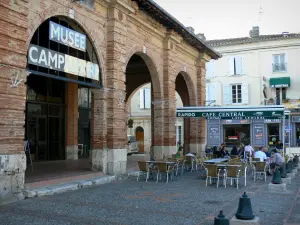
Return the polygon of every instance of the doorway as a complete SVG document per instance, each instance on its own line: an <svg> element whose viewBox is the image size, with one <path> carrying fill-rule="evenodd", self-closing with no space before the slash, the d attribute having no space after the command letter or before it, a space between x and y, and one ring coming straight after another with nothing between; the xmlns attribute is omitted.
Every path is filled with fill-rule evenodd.
<svg viewBox="0 0 300 225"><path fill-rule="evenodd" d="M267 125L268 131L268 145L271 146L275 146L278 141L279 139L280 141L280 137L279 133L280 129L279 124L269 124Z"/></svg>
<svg viewBox="0 0 300 225"><path fill-rule="evenodd" d="M248 124L243 124L239 125L224 125L224 142L226 145L231 147L234 146L238 147L240 144L244 144L245 145L251 143L250 134L250 125Z"/></svg>
<svg viewBox="0 0 300 225"><path fill-rule="evenodd" d="M25 139L28 140L32 159L34 161L62 160L66 157L64 151L65 149L65 132L64 117L65 107L64 102L65 82L31 74L27 79L27 91L26 114Z"/></svg>
<svg viewBox="0 0 300 225"><path fill-rule="evenodd" d="M139 153L144 153L144 130L143 128L139 126L139 127L136 128L136 142L138 143Z"/></svg>

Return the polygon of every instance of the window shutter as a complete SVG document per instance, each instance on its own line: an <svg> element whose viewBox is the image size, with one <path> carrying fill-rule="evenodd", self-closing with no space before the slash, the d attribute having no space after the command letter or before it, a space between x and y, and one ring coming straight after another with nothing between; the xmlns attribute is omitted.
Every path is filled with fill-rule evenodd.
<svg viewBox="0 0 300 225"><path fill-rule="evenodd" d="M144 89L141 89L140 92L140 109L144 109L145 108L144 101Z"/></svg>
<svg viewBox="0 0 300 225"><path fill-rule="evenodd" d="M229 76L234 75L234 57L230 56L229 55L228 62L228 74Z"/></svg>
<svg viewBox="0 0 300 225"><path fill-rule="evenodd" d="M235 64L236 74L239 75L243 75L243 57L239 56L235 57Z"/></svg>
<svg viewBox="0 0 300 225"><path fill-rule="evenodd" d="M216 101L216 84L212 83L214 84L209 84L211 85L210 90L210 100ZM215 105L216 103L217 102L213 102L212 104L211 102L211 105Z"/></svg>
<svg viewBox="0 0 300 225"><path fill-rule="evenodd" d="M232 90L231 85L226 84L226 86L224 83L223 88L223 104L225 105L232 104L232 92L231 94Z"/></svg>
<svg viewBox="0 0 300 225"><path fill-rule="evenodd" d="M249 104L249 87L248 83L243 82L242 85L242 91L241 89L242 93L242 104Z"/></svg>
<svg viewBox="0 0 300 225"><path fill-rule="evenodd" d="M145 94L144 98L145 96L145 107L146 109L150 109L151 107L151 93L149 88L143 90L145 90L144 96Z"/></svg>
<svg viewBox="0 0 300 225"><path fill-rule="evenodd" d="M206 77L207 79L215 77L214 76L214 60L212 60L206 63Z"/></svg>
<svg viewBox="0 0 300 225"><path fill-rule="evenodd" d="M205 105L208 105L209 104L208 100L209 102L209 90L210 84L206 84L206 100Z"/></svg>

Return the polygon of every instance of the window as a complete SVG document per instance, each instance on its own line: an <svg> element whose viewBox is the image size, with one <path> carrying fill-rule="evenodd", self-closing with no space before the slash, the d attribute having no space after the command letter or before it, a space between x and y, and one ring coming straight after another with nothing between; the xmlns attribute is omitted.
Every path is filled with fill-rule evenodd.
<svg viewBox="0 0 300 225"><path fill-rule="evenodd" d="M242 103L242 85L232 85L232 103Z"/></svg>
<svg viewBox="0 0 300 225"><path fill-rule="evenodd" d="M243 57L239 56L230 56L229 59L229 74L227 75L241 75L245 74L243 72Z"/></svg>
<svg viewBox="0 0 300 225"><path fill-rule="evenodd" d="M87 88L78 88L78 107L85 108L90 108L91 106L91 89Z"/></svg>
<svg viewBox="0 0 300 225"><path fill-rule="evenodd" d="M207 84L206 85L206 105L209 106L215 105L216 98L216 94L215 93L216 91L216 87L214 83L209 83Z"/></svg>
<svg viewBox="0 0 300 225"><path fill-rule="evenodd" d="M285 72L287 70L286 59L285 54L276 54L274 55L273 56L273 72Z"/></svg>
<svg viewBox="0 0 300 225"><path fill-rule="evenodd" d="M206 79L209 79L215 77L215 62L216 61L212 60L206 63Z"/></svg>
<svg viewBox="0 0 300 225"><path fill-rule="evenodd" d="M248 104L249 97L247 96L249 95L248 90L248 84L244 82L240 84L224 84L223 87L223 103L224 105L237 104Z"/></svg>
<svg viewBox="0 0 300 225"><path fill-rule="evenodd" d="M140 92L140 109L151 109L151 93L150 88L144 88L146 89L141 89Z"/></svg>

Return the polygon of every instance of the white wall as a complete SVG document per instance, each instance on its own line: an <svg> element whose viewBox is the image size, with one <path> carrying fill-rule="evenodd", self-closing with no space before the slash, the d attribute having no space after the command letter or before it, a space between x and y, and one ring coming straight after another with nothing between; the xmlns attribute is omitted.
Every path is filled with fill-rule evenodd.
<svg viewBox="0 0 300 225"><path fill-rule="evenodd" d="M298 39L290 39L252 43L247 43L235 45L214 47L214 49L222 54L222 58L214 62L214 72L213 77L207 80L207 85L215 86L215 92L214 96L208 96L208 98L215 98L216 104L221 106L224 105L224 91L223 89L224 85L232 83L241 83L243 82L249 84L248 94L249 98L248 105L257 105L264 104L263 85L266 85L268 94L267 99L275 97L275 88L269 88L269 79L275 77L282 77L289 76L291 79L291 87L287 89L287 98L294 99L300 99L300 68L299 64L300 60L300 38ZM244 75L240 75L228 76L229 67L229 63L228 61L231 56L243 56L243 69ZM286 53L287 68L287 72L273 73L272 68L273 58L273 54L280 54L282 53ZM264 76L267 81L262 81Z"/></svg>
<svg viewBox="0 0 300 225"><path fill-rule="evenodd" d="M128 119L130 118L134 120L133 128L128 128L127 130L127 134L129 134L133 136L135 136L135 131L137 127L141 126L144 130L144 149L145 153L150 151L151 141L151 109L141 109L140 106L140 90L147 88L151 89L151 85L150 83L140 87L132 96L127 105L128 105ZM176 118L176 121L174 121L174 126L179 125L181 125L183 131L183 118ZM178 107L182 107L183 105L182 101L177 92L176 95L176 99L177 101L176 106Z"/></svg>

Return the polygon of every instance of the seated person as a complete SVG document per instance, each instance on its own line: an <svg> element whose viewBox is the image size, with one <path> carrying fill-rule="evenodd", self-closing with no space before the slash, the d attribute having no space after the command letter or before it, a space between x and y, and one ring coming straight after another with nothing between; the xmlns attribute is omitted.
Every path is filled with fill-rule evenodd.
<svg viewBox="0 0 300 225"><path fill-rule="evenodd" d="M239 155L239 152L236 146L233 146L233 147L230 154L233 155Z"/></svg>
<svg viewBox="0 0 300 225"><path fill-rule="evenodd" d="M281 149L279 150L283 149L283 142L282 144L280 140L278 140L278 141L275 147L277 148L275 149Z"/></svg>
<svg viewBox="0 0 300 225"><path fill-rule="evenodd" d="M254 154L254 157L257 158L259 158L261 162L265 161L267 158L267 157L264 151L263 152L263 147L259 147L259 151L258 149Z"/></svg>
<svg viewBox="0 0 300 225"><path fill-rule="evenodd" d="M263 148L264 153L266 154L267 158L270 158L271 156L271 154L269 153L267 148Z"/></svg>
<svg viewBox="0 0 300 225"><path fill-rule="evenodd" d="M218 157L221 158L227 157L230 156L228 151L226 150L226 146L223 146L221 150L219 152Z"/></svg>
<svg viewBox="0 0 300 225"><path fill-rule="evenodd" d="M271 162L270 167L274 173L275 166L281 166L279 167L285 166L285 160L277 150L275 150L277 149L273 150L274 154L272 164Z"/></svg>

